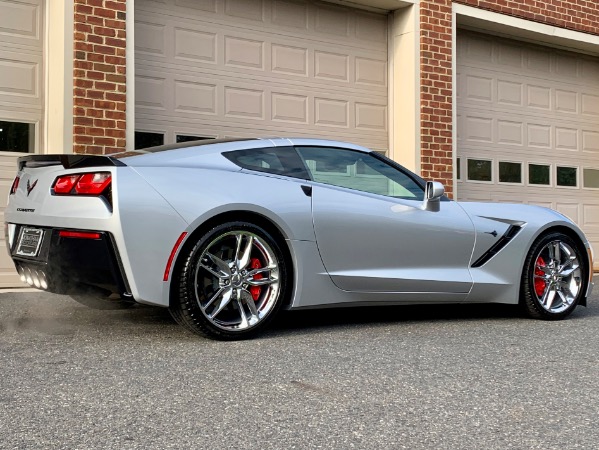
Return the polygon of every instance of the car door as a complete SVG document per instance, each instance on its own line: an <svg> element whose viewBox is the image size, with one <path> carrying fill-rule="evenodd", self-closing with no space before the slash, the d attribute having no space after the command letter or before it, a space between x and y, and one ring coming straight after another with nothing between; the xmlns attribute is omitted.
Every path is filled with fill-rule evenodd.
<svg viewBox="0 0 599 450"><path fill-rule="evenodd" d="M468 293L472 285L472 279L468 268L474 244L474 228L471 220L457 203L443 200L437 213L422 209L424 193L421 185L408 171L404 172L372 154L347 149L324 147L296 147L312 176L312 205L314 229L323 264L336 285L343 290L361 292Z"/></svg>

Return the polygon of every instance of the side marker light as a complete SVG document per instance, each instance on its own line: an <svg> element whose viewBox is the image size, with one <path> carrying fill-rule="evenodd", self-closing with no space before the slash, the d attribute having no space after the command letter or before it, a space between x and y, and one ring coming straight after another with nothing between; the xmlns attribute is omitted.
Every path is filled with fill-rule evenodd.
<svg viewBox="0 0 599 450"><path fill-rule="evenodd" d="M175 244L171 252L168 260L166 266L163 278L163 281L168 281L171 268L174 258L181 244L185 238L187 234L187 232L183 232L178 239Z"/></svg>

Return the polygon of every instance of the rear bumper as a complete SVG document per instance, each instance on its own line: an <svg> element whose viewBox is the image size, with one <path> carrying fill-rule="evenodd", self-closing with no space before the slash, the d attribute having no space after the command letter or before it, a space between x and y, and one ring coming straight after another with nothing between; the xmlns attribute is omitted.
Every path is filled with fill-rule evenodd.
<svg viewBox="0 0 599 450"><path fill-rule="evenodd" d="M127 281L116 245L112 234L104 231L94 231L98 238L62 237L59 231L82 231L80 230L69 230L44 227L33 227L43 231L42 241L36 256L17 255L17 248L22 229L27 225L10 225L15 227L12 241L7 237L10 255L22 280L33 287L55 293L64 294L94 294L108 297L116 295L127 300L132 300L131 290Z"/></svg>

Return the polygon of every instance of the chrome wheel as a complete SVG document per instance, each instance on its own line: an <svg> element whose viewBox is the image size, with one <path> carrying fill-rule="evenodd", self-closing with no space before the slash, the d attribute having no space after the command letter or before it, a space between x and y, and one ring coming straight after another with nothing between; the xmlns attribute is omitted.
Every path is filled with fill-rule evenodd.
<svg viewBox="0 0 599 450"><path fill-rule="evenodd" d="M256 326L269 314L277 302L280 293L279 270L279 263L275 252L265 239L252 232L235 230L223 233L212 239L202 252L197 263L194 276L195 296L200 310L209 322L220 329L233 332L243 331Z"/></svg>
<svg viewBox="0 0 599 450"><path fill-rule="evenodd" d="M570 244L556 238L545 244L534 258L533 283L533 291L540 306L549 313L559 314L567 310L573 305L580 295L583 283L583 273L577 252Z"/></svg>

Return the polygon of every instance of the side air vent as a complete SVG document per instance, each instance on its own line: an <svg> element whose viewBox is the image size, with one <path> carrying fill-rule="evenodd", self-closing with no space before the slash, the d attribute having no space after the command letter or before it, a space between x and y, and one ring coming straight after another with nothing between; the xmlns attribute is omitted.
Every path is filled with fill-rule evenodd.
<svg viewBox="0 0 599 450"><path fill-rule="evenodd" d="M521 226L511 225L507 230L504 235L499 238L500 239L470 266L475 268L483 266L506 246L521 230Z"/></svg>

